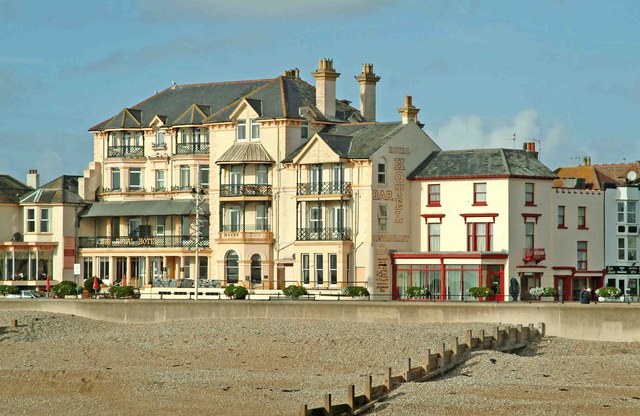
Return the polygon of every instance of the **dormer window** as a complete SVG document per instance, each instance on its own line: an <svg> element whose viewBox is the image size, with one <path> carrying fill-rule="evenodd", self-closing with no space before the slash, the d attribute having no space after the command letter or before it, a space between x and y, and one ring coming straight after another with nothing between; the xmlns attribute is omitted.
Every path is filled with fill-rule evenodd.
<svg viewBox="0 0 640 416"><path fill-rule="evenodd" d="M260 138L260 124L254 119L250 119L251 133L251 138L252 140L256 140Z"/></svg>
<svg viewBox="0 0 640 416"><path fill-rule="evenodd" d="M165 143L165 132L161 130L158 130L156 133L156 141L154 145L156 147L164 147Z"/></svg>
<svg viewBox="0 0 640 416"><path fill-rule="evenodd" d="M242 120L238 119L237 122L237 140L240 141L246 140L246 120Z"/></svg>

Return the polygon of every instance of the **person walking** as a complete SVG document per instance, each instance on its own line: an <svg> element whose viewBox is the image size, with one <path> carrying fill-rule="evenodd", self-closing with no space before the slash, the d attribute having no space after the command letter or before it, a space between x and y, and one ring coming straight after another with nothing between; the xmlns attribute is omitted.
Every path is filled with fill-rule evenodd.
<svg viewBox="0 0 640 416"><path fill-rule="evenodd" d="M586 286L581 290L579 297L580 303L583 304L589 304L591 295L589 290L588 290Z"/></svg>

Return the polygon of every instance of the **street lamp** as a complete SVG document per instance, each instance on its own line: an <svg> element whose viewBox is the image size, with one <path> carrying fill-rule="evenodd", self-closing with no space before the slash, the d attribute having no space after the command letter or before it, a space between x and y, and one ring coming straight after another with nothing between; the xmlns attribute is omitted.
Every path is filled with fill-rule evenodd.
<svg viewBox="0 0 640 416"><path fill-rule="evenodd" d="M200 188L196 189L194 186L191 191L191 195L193 199L195 214L195 224L194 228L195 240L195 300L198 300L199 265L200 234L201 227L200 218L200 212L204 203L204 198L205 194L204 189Z"/></svg>

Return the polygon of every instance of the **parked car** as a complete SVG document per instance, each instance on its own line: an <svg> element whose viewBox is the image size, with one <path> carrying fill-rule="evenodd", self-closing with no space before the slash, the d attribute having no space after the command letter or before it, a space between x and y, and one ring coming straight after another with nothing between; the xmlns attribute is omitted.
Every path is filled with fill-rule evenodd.
<svg viewBox="0 0 640 416"><path fill-rule="evenodd" d="M44 296L37 291L33 290L21 290L20 294L9 294L5 295L5 298L26 299L35 299L44 298Z"/></svg>

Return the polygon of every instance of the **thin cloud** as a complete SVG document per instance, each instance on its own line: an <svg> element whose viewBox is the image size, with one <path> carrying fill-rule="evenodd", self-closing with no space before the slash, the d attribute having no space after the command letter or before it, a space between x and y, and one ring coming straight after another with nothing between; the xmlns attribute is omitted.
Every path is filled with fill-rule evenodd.
<svg viewBox="0 0 640 416"><path fill-rule="evenodd" d="M538 112L532 109L520 111L512 119L493 119L477 115L456 115L438 129L434 136L437 143L445 150L476 148L522 148L522 142L535 141L541 152L541 161L551 168L565 163L558 155L566 155L570 152L575 152L575 146L571 145L570 140L571 134L564 124L555 122L549 125L541 121ZM583 151L588 151L587 147Z"/></svg>
<svg viewBox="0 0 640 416"><path fill-rule="evenodd" d="M592 92L605 95L610 95L617 96L629 99L634 102L640 103L640 81L636 81L633 86L625 86L614 84L605 85L600 81L595 81L589 88Z"/></svg>
<svg viewBox="0 0 640 416"><path fill-rule="evenodd" d="M0 56L0 63L13 64L41 64L45 63L45 61L41 59L37 58L28 58L12 56Z"/></svg>
<svg viewBox="0 0 640 416"><path fill-rule="evenodd" d="M393 0L326 0L322 1L312 0L300 0L293 2L289 0L241 0L233 2L226 0L144 0L139 3L143 14L155 20L175 19L177 15L190 17L199 16L225 18L282 18L295 16L310 19L316 19L320 16L333 15L341 15L372 10L383 5L393 3Z"/></svg>

